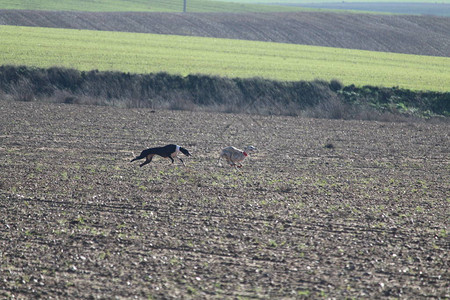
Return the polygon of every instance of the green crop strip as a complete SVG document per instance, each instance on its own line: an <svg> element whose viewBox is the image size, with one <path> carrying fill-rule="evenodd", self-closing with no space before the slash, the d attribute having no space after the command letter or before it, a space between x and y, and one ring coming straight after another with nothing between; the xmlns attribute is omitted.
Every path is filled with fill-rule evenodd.
<svg viewBox="0 0 450 300"><path fill-rule="evenodd" d="M343 3L341 2L350 3L393 3L391 2L398 3L441 3L439 4L446 3L450 3L450 0L438 0L440 1L432 0L397 0L393 1L389 0L344 0L346 1L338 0L282 0L278 1L268 0L219 0L225 2L249 3L281 3L298 4L321 3Z"/></svg>
<svg viewBox="0 0 450 300"><path fill-rule="evenodd" d="M89 11L102 12L125 11L160 12L179 12L183 11L183 0L153 0L151 1L145 0L64 0L55 1L49 0L30 1L28 0L0 0L0 9L16 9L39 10L74 11ZM225 2L218 1L198 0L187 0L187 12L250 12L293 11L305 10L304 8L296 7L291 7L271 5L261 5Z"/></svg>
<svg viewBox="0 0 450 300"><path fill-rule="evenodd" d="M137 73L166 72L179 75L200 74L247 78L258 77L283 81L290 81L323 79L327 80L338 79L345 84L386 86L387 87L397 86L414 90L448 91L450 84L450 58L401 54L288 44L208 38L131 33L7 26L0 26L0 64L23 65L41 67L59 66L84 70L110 70Z"/></svg>

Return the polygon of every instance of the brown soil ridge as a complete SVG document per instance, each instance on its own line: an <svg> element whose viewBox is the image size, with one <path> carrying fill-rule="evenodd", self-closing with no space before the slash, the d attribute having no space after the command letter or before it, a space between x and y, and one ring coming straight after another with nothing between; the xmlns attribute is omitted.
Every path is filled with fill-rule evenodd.
<svg viewBox="0 0 450 300"><path fill-rule="evenodd" d="M95 12L68 12L46 11L8 10L0 10L0 25L29 26L131 32L165 34L222 38L311 45L376 51L450 57L450 23L448 17L399 15L356 14L338 13L306 12L280 13L250 13L246 14L228 13L160 13L114 12L101 13Z"/></svg>

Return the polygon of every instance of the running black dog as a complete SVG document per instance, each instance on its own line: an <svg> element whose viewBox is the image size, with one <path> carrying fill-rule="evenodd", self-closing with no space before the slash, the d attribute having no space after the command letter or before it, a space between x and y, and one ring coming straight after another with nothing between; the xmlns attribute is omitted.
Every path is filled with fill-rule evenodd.
<svg viewBox="0 0 450 300"><path fill-rule="evenodd" d="M146 149L147 150L142 151L140 155L131 160L131 162L145 158L147 159L144 163L140 164L140 167L144 166L152 161L153 156L158 155L164 158L168 158L171 159L172 163L174 163L174 159L172 158L177 157L177 156L180 152L187 156L191 156L191 155L188 150L184 148L177 145L172 144L162 147L158 147ZM184 166L184 161L180 158L178 156L178 158L183 164Z"/></svg>

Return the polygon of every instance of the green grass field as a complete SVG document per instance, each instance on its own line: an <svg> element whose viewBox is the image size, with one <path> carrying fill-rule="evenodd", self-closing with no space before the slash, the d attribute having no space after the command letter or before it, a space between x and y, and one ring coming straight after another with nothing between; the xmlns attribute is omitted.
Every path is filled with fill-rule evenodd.
<svg viewBox="0 0 450 300"><path fill-rule="evenodd" d="M183 0L154 0L150 1L146 0L65 0L54 1L50 0L31 1L27 0L0 0L0 9L25 9L30 10L83 11L109 12L116 11L131 11L154 12L179 12L183 11ZM201 0L187 0L187 12L273 12L309 10L297 7L276 6L268 5L260 5L217 1Z"/></svg>
<svg viewBox="0 0 450 300"><path fill-rule="evenodd" d="M317 3L335 3L348 2L355 3L359 2L372 3L388 3L390 2L401 3L450 3L450 0L437 0L439 1L433 0L397 0L393 1L389 0L344 0L346 1L340 0L281 0L277 1L271 0L219 0L222 1L227 2L250 3L289 3L294 4ZM215 1L217 0L210 0Z"/></svg>
<svg viewBox="0 0 450 300"><path fill-rule="evenodd" d="M300 45L208 38L147 34L42 28L6 26L0 26L0 64L24 65L42 67L60 66L85 70L111 70L136 73L165 72L184 75L193 74L202 74L232 77L258 77L286 81L322 79L328 80L338 79L345 84L386 86L387 87L397 86L414 90L448 91L450 86L450 58L399 54Z"/></svg>

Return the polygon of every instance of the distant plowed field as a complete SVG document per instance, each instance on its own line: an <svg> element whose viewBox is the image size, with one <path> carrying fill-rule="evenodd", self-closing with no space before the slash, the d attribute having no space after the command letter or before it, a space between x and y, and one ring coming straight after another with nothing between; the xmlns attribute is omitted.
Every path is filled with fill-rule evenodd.
<svg viewBox="0 0 450 300"><path fill-rule="evenodd" d="M105 299L121 298L132 299L238 299L242 298L283 299L309 298L364 299L396 298L400 299L449 298L449 218L450 162L449 125L339 121L286 117L273 117L195 112L167 111L0 101L0 298ZM190 150L194 156L185 159L187 167L157 157L143 168L128 161L144 148L167 143L179 143ZM243 146L254 144L260 150L247 158L241 171L217 164L218 150L227 145Z"/></svg>
<svg viewBox="0 0 450 300"><path fill-rule="evenodd" d="M128 12L110 13L0 10L0 25L11 25L66 28L166 34L253 40L344 48L412 54L450 57L450 23L447 17L356 14L303 12L293 13L258 13L244 14L222 13L140 13Z"/></svg>

